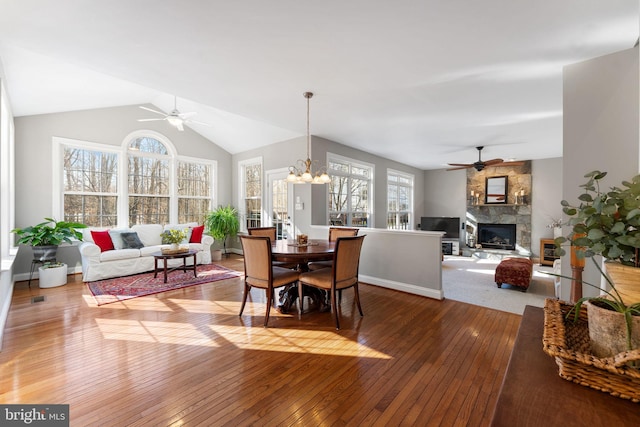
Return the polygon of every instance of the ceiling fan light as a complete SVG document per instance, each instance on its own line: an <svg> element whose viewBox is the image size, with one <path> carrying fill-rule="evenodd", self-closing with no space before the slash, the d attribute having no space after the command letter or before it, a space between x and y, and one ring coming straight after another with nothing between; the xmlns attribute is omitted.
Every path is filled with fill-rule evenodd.
<svg viewBox="0 0 640 427"><path fill-rule="evenodd" d="M167 121L172 125L176 127L178 127L183 124L183 119L177 116L167 116Z"/></svg>

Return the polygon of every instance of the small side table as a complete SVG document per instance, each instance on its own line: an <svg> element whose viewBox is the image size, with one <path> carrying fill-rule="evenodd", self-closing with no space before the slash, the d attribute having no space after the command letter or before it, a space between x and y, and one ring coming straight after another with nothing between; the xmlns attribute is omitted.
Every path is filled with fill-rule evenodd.
<svg viewBox="0 0 640 427"><path fill-rule="evenodd" d="M196 264L196 256L198 251L194 250L189 250L189 251L177 253L167 253L157 252L153 254L154 258L154 278L156 278L159 271L163 271L164 275L164 283L166 283L168 273L180 269L185 272L191 269L194 273L194 277L197 277ZM183 261L182 265L168 269L168 259L182 259ZM185 264L189 256L193 257L193 264L189 265ZM158 263L159 259L163 261L163 266L159 268Z"/></svg>
<svg viewBox="0 0 640 427"><path fill-rule="evenodd" d="M560 257L555 255L555 251L556 247L553 239L540 239L540 265L552 266L554 261Z"/></svg>

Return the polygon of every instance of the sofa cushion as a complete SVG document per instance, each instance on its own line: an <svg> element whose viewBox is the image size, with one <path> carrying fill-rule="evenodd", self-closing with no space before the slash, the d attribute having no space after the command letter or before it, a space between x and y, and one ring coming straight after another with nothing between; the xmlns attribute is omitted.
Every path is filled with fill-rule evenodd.
<svg viewBox="0 0 640 427"><path fill-rule="evenodd" d="M145 246L140 240L138 234L135 232L121 232L120 235L123 245L123 249L139 249Z"/></svg>
<svg viewBox="0 0 640 427"><path fill-rule="evenodd" d="M111 251L115 249L112 241L108 231L107 230L101 231L92 230L90 233L93 241L96 245L100 247L101 252Z"/></svg>
<svg viewBox="0 0 640 427"><path fill-rule="evenodd" d="M161 236L163 229L162 225L158 224L139 224L131 227L131 230L137 232L139 238L144 245L145 246L151 246L160 245L162 240Z"/></svg>
<svg viewBox="0 0 640 427"><path fill-rule="evenodd" d="M192 243L201 243L203 233L204 229L204 225L200 225L192 228L191 235L189 242Z"/></svg>
<svg viewBox="0 0 640 427"><path fill-rule="evenodd" d="M123 249L121 250L116 250L104 252L101 254L100 259L101 262L117 260L136 258L140 258L140 250L136 249Z"/></svg>
<svg viewBox="0 0 640 427"><path fill-rule="evenodd" d="M166 245L155 245L153 246L146 246L140 249L140 256L142 257L151 256L157 253L161 252L162 248L164 247L168 248L170 246Z"/></svg>
<svg viewBox="0 0 640 427"><path fill-rule="evenodd" d="M119 249L123 249L123 243L120 234L124 232L131 232L131 230L127 228L120 228L116 229L109 229L108 231L112 241L115 249L117 250Z"/></svg>

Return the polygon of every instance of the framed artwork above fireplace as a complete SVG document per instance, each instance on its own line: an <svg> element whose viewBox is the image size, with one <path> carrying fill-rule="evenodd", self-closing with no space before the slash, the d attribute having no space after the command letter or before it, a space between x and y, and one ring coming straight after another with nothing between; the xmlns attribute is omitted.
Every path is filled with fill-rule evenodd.
<svg viewBox="0 0 640 427"><path fill-rule="evenodd" d="M507 190L508 176L495 176L486 178L485 193L485 204L507 204Z"/></svg>

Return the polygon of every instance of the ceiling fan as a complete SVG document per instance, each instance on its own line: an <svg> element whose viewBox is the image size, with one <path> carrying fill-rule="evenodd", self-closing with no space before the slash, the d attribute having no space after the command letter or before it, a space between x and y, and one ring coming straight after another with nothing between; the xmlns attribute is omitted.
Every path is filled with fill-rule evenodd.
<svg viewBox="0 0 640 427"><path fill-rule="evenodd" d="M485 167L494 166L510 165L513 166L520 166L524 164L524 161L514 161L506 162L502 159L493 159L485 161L482 161L481 156L481 152L484 147L482 146L475 147L478 151L478 161L474 163L468 164L449 163L449 165L454 167L446 169L447 171L465 169L473 167L478 171L482 171Z"/></svg>
<svg viewBox="0 0 640 427"><path fill-rule="evenodd" d="M142 106L140 108L163 116L165 117L160 118L138 119L139 122L150 121L158 121L165 120L175 127L180 131L184 131L184 124L191 123L199 124L201 125L210 126L210 124L189 119L198 113L194 112L180 113L177 107L177 99L174 95L174 109L168 114L149 108Z"/></svg>

